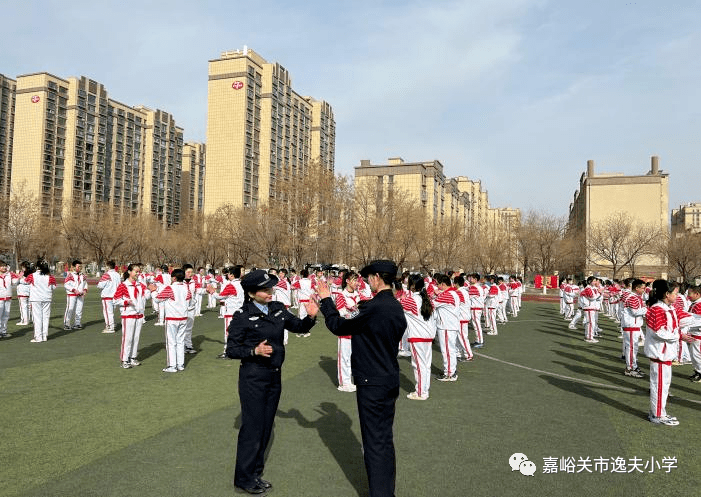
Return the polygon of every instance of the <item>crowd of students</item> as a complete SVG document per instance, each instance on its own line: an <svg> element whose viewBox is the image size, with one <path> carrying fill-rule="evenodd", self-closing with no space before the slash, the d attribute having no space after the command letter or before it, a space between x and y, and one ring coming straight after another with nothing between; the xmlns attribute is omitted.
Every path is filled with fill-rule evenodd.
<svg viewBox="0 0 701 497"><path fill-rule="evenodd" d="M635 278L620 280L603 280L594 275L576 285L570 278L563 279L560 286L560 313L569 323L569 329L576 330L579 320L583 318L585 343L596 344L603 333L598 324L599 314L604 315L619 325L622 344L621 359L625 361L624 375L640 379L645 376L638 364L638 348L642 345L649 360L650 402L649 420L656 424L675 426L679 424L678 419L665 412L673 366L692 363L695 372L688 379L696 383L701 382L701 287L684 285L664 280L648 282Z"/></svg>

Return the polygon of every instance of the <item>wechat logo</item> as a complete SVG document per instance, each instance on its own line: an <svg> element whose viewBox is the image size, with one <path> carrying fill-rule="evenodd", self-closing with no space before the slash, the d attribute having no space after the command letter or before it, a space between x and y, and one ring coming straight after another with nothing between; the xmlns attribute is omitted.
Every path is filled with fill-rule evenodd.
<svg viewBox="0 0 701 497"><path fill-rule="evenodd" d="M522 453L513 453L509 459L509 464L513 472L514 471L520 471L522 475L530 476L534 476L536 469L535 463L529 461L527 456Z"/></svg>

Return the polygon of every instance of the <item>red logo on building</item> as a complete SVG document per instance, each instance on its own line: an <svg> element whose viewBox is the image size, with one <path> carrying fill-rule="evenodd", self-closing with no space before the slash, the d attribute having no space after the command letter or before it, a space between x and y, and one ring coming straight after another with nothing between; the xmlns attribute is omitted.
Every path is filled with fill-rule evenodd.
<svg viewBox="0 0 701 497"><path fill-rule="evenodd" d="M240 81L236 81L232 84L232 88L236 90L239 90L243 88L244 87L244 83Z"/></svg>
<svg viewBox="0 0 701 497"><path fill-rule="evenodd" d="M37 95L35 95L31 97L31 102L34 103L38 103L40 101L40 97Z"/></svg>

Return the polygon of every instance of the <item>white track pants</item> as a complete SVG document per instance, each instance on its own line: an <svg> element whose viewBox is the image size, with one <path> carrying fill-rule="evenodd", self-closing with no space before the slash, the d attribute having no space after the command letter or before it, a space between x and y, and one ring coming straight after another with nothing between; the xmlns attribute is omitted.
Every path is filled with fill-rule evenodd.
<svg viewBox="0 0 701 497"><path fill-rule="evenodd" d="M351 356L352 352L351 339L347 338L340 338L339 336L338 341L337 368L338 384L340 386L347 386L352 384L351 363Z"/></svg>
<svg viewBox="0 0 701 497"><path fill-rule="evenodd" d="M430 385L430 378L432 358L432 339L410 338L409 341L412 357L411 361L414 372L416 385L415 392L419 395L424 396L428 396Z"/></svg>
<svg viewBox="0 0 701 497"><path fill-rule="evenodd" d="M40 341L46 341L47 339L51 307L51 301L33 301L31 304L34 323L34 339Z"/></svg>
<svg viewBox="0 0 701 497"><path fill-rule="evenodd" d="M472 325L476 335L476 342L481 343L484 341L481 323L482 313L482 309L472 308L471 311L472 320L471 318Z"/></svg>
<svg viewBox="0 0 701 497"><path fill-rule="evenodd" d="M469 340L468 332L469 328L469 321L460 320L460 329L457 334L458 348L460 352L465 358L469 360L473 358L473 355Z"/></svg>
<svg viewBox="0 0 701 497"><path fill-rule="evenodd" d="M19 305L20 309L20 322L26 324L30 323L32 321L31 310L31 305L29 301L29 296L18 296Z"/></svg>
<svg viewBox="0 0 701 497"><path fill-rule="evenodd" d="M77 326L81 325L83 305L85 299L81 296L75 296L67 295L67 301L66 310L64 316L64 326L69 326L73 325Z"/></svg>
<svg viewBox="0 0 701 497"><path fill-rule="evenodd" d="M112 332L115 328L114 312L113 299L111 298L101 298L102 306L103 316L105 323L105 329L112 330Z"/></svg>
<svg viewBox="0 0 701 497"><path fill-rule="evenodd" d="M456 348L457 330L452 330L438 329L437 334L439 338L439 343L443 358L443 370L445 375L450 376L456 373L457 353Z"/></svg>
<svg viewBox="0 0 701 497"><path fill-rule="evenodd" d="M9 320L10 312L11 301L9 298L6 300L0 300L0 335L4 335L8 333L7 326Z"/></svg>
<svg viewBox="0 0 701 497"><path fill-rule="evenodd" d="M672 377L672 370L671 361L660 362L656 360L650 359L650 409L653 416L662 417L667 415L666 408L667 399Z"/></svg>
<svg viewBox="0 0 701 497"><path fill-rule="evenodd" d="M623 349L626 362L626 369L635 369L638 367L637 362L637 357L639 340L643 333L639 328L623 328Z"/></svg>
<svg viewBox="0 0 701 497"><path fill-rule="evenodd" d="M184 342L186 323L186 318L181 318L175 319L171 318L166 321L165 329L166 339L167 363L168 367L184 366Z"/></svg>
<svg viewBox="0 0 701 497"><path fill-rule="evenodd" d="M143 320L143 315L139 315L135 316L122 316L122 340L120 354L120 360L123 362L127 362L131 359L137 357L138 346Z"/></svg>

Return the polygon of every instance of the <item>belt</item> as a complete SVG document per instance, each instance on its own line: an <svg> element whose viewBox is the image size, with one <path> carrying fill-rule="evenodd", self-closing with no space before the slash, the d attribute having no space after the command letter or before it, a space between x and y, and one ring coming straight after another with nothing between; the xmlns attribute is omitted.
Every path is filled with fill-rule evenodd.
<svg viewBox="0 0 701 497"><path fill-rule="evenodd" d="M121 315L122 319L138 319L143 318L143 314L137 314L133 315Z"/></svg>
<svg viewBox="0 0 701 497"><path fill-rule="evenodd" d="M635 331L639 331L642 329L638 327L625 327L624 326L623 331L628 331L630 332Z"/></svg>
<svg viewBox="0 0 701 497"><path fill-rule="evenodd" d="M656 359L651 358L649 359L652 363L653 362L665 365L670 366L672 365L672 361L664 361Z"/></svg>
<svg viewBox="0 0 701 497"><path fill-rule="evenodd" d="M103 297L102 299L103 301L106 300L113 300L113 297Z"/></svg>
<svg viewBox="0 0 701 497"><path fill-rule="evenodd" d="M187 320L187 317L165 317L166 321L182 321Z"/></svg>
<svg viewBox="0 0 701 497"><path fill-rule="evenodd" d="M410 342L415 343L413 342L430 343L434 341L434 339L432 338L408 338L408 342Z"/></svg>

